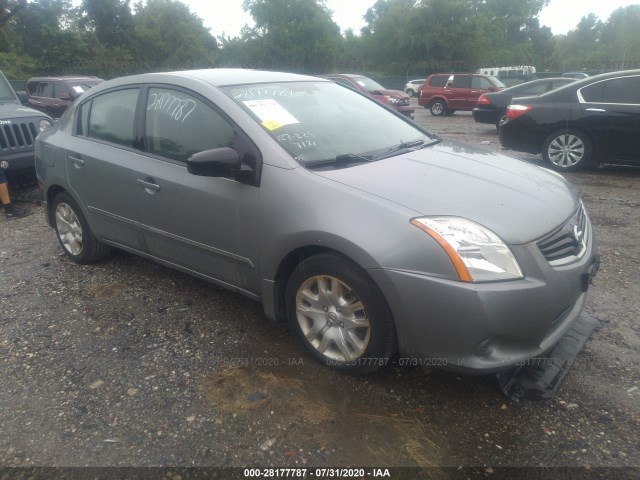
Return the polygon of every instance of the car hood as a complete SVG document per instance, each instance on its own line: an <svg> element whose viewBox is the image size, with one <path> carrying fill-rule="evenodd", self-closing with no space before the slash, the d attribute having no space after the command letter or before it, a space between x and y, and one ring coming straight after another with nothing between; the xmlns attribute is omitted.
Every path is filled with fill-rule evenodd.
<svg viewBox="0 0 640 480"><path fill-rule="evenodd" d="M370 163L331 171L313 171L318 175L385 199L415 211L417 215L440 215L464 217L475 221L492 230L509 244L524 244L539 238L565 222L576 209L579 201L578 195L568 182L559 174L509 157L451 142L444 143Z"/></svg>
<svg viewBox="0 0 640 480"><path fill-rule="evenodd" d="M2 103L0 106L0 120L4 120L16 118L26 118L35 116L40 117L47 117L41 112L36 110L29 107L25 107L18 103Z"/></svg>

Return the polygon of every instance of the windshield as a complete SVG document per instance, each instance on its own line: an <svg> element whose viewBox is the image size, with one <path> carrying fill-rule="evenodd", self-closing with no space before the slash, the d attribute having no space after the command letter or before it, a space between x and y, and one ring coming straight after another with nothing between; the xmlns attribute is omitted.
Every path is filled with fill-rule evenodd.
<svg viewBox="0 0 640 480"><path fill-rule="evenodd" d="M351 78L363 88L369 92L381 90L384 90L385 88L373 80L367 77L360 76Z"/></svg>
<svg viewBox="0 0 640 480"><path fill-rule="evenodd" d="M69 85L76 94L81 94L88 90L94 86L102 82L102 80L81 80L83 81L74 82Z"/></svg>
<svg viewBox="0 0 640 480"><path fill-rule="evenodd" d="M0 74L0 102L15 102L16 100L15 94L11 86L4 76L4 75Z"/></svg>
<svg viewBox="0 0 640 480"><path fill-rule="evenodd" d="M304 166L321 161L329 161L341 156L358 156L362 160L373 160L395 147L420 140L427 144L437 138L397 116L375 101L331 82L293 82L287 83L251 85L225 87L226 92L238 103L294 158Z"/></svg>

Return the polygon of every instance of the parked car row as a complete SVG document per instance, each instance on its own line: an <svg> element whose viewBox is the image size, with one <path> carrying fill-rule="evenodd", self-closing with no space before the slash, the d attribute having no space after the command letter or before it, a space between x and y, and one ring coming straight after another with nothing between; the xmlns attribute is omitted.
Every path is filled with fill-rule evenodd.
<svg viewBox="0 0 640 480"><path fill-rule="evenodd" d="M497 78L481 74L435 74L428 77L419 91L418 104L430 110L434 116L453 114L456 110L471 110L475 122L495 124L504 148L536 154L541 154L550 167L560 171L573 171L588 168L599 163L640 164L640 69L589 76L582 72L568 72L560 78L539 79L504 89Z"/></svg>
<svg viewBox="0 0 640 480"><path fill-rule="evenodd" d="M603 74L582 79L542 95L517 98L507 108L505 121L500 126L500 141L504 148L541 155L549 165L561 171L573 171L588 168L597 163L640 164L640 70L629 70Z"/></svg>

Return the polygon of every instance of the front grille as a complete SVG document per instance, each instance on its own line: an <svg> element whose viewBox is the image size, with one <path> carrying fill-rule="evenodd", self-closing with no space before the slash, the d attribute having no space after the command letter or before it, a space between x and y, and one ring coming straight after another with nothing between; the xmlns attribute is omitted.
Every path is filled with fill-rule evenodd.
<svg viewBox="0 0 640 480"><path fill-rule="evenodd" d="M582 202L578 209L566 223L537 242L537 245L543 255L551 264L555 266L568 264L581 258L586 250L587 242L589 234L589 222Z"/></svg>
<svg viewBox="0 0 640 480"><path fill-rule="evenodd" d="M0 126L0 150L3 152L7 152L20 151L33 149L35 137L36 137L38 132L34 123L30 122L26 122L24 123L14 123Z"/></svg>
<svg viewBox="0 0 640 480"><path fill-rule="evenodd" d="M409 99L401 99L398 104L398 105L403 106L407 106L411 104L411 100Z"/></svg>

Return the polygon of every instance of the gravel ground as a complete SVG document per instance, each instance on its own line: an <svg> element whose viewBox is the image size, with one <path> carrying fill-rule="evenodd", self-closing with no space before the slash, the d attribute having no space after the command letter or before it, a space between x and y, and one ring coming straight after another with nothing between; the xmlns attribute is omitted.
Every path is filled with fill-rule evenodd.
<svg viewBox="0 0 640 480"><path fill-rule="evenodd" d="M566 175L582 194L595 227L603 259L587 309L604 324L582 350L553 403L513 403L499 391L494 377L467 377L397 365L366 377L342 376L318 365L303 351L284 325L265 319L258 303L121 251L95 266L77 266L65 258L31 191L19 193L17 203L29 203L35 214L13 222L0 221L0 268L3 274L0 295L0 467L64 466L122 466L311 467L356 466L379 467L429 467L427 478L446 478L457 472L443 467L476 467L489 477L500 467L534 466L561 467L636 467L606 471L625 477L640 474L640 373L640 290L640 169L604 167L591 172ZM500 152L494 126L476 124L467 112L437 119L418 107L416 120L448 138ZM507 153L539 164L537 156Z"/></svg>

